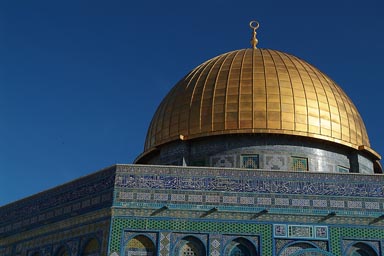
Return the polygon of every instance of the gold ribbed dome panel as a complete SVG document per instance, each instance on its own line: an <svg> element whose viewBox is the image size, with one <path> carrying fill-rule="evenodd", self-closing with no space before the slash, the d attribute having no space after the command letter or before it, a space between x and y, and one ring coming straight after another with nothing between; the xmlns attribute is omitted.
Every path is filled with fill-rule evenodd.
<svg viewBox="0 0 384 256"><path fill-rule="evenodd" d="M244 49L224 54L207 61L196 68L185 77L172 89L159 106L153 118L148 131L145 146L145 152L164 143L179 139L187 139L223 134L241 134L268 133L297 135L321 139L334 142L358 149L359 146L370 147L366 130L363 122L355 106L339 86L328 77L310 64L294 56L274 50L262 49Z"/></svg>

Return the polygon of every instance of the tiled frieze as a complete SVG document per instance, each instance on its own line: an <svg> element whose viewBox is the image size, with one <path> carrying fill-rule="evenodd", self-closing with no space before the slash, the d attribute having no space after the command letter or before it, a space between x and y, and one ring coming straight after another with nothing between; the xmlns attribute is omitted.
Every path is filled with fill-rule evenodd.
<svg viewBox="0 0 384 256"><path fill-rule="evenodd" d="M154 199L142 200L139 202L132 200L125 200L117 198L114 206L121 207L142 207L157 208L160 202L174 209L194 210L198 207L205 206L203 209L213 207L218 207L223 210L238 211L246 211L245 207L249 207L248 211L253 212L259 208L268 208L271 214L277 211L283 213L299 209L301 212L325 214L330 211L338 211L339 214L348 213L352 211L357 211L357 216L360 211L366 211L364 215L368 215L368 210L371 215L376 215L382 211L384 205L378 201L374 202L370 201L362 203L362 200L344 199L336 199L331 198L325 199L316 199L319 197L304 196L300 196L300 198L290 195L291 198L272 197L261 197L257 194L246 196L242 196L242 194L232 195L226 195L223 193L219 195L211 195L207 194L203 195L189 195L193 192L186 192L186 194L173 194L172 191L166 193L162 193L163 200L157 200L159 193L153 193L151 197ZM170 202L167 198L171 198Z"/></svg>
<svg viewBox="0 0 384 256"><path fill-rule="evenodd" d="M365 209L374 210L379 210L380 208L380 203L378 202L373 202L368 201L364 202L365 206Z"/></svg>
<svg viewBox="0 0 384 256"><path fill-rule="evenodd" d="M379 175L316 173L309 175L303 172L264 171L260 170L252 172L238 169L231 169L180 167L149 166L119 165L115 184L116 187L138 189L174 189L189 190L212 191L220 191L285 194L318 195L324 196L333 195L331 196L372 197L379 198L384 197L383 177Z"/></svg>
<svg viewBox="0 0 384 256"><path fill-rule="evenodd" d="M324 199L314 199L312 202L313 207L320 208L328 207L328 201Z"/></svg>
<svg viewBox="0 0 384 256"><path fill-rule="evenodd" d="M193 202L202 203L203 201L203 195L198 195L194 194L192 195L188 195L188 202Z"/></svg>
<svg viewBox="0 0 384 256"><path fill-rule="evenodd" d="M207 207L221 207L226 210L230 207L242 207L261 208L268 208L272 213L274 208L282 212L292 209L300 209L309 213L322 210L322 214L329 211L339 211L339 213L354 211L358 214L362 211L369 210L371 214L382 211L384 204L384 194L383 177L370 175L352 174L311 173L310 176L300 172L258 171L251 172L237 169L229 169L211 168L208 172L205 168L182 167L147 166L128 166L118 166L116 181L116 195L114 205L120 207L131 207L140 202L149 204L162 202L166 204L177 204L177 207L183 207L193 209L194 205L207 205Z"/></svg>

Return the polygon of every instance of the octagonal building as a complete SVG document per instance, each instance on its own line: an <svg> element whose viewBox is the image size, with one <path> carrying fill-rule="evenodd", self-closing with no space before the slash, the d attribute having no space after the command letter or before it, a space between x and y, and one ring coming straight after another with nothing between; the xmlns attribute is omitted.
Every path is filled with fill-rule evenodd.
<svg viewBox="0 0 384 256"><path fill-rule="evenodd" d="M254 33L252 48L232 51L210 59L193 69L174 86L159 105L149 126L143 152L136 159L134 164L114 165L70 182L4 206L0 207L0 256L76 256L80 255L147 256L233 256L237 255L258 256L333 256L384 255L384 178L379 154L371 148L366 128L356 107L340 86L325 74L304 60L281 51L256 48L256 22L251 22Z"/></svg>

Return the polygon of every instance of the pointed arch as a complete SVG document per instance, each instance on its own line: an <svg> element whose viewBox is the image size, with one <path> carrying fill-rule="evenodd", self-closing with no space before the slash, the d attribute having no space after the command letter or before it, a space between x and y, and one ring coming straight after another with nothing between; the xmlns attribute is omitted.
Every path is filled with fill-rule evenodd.
<svg viewBox="0 0 384 256"><path fill-rule="evenodd" d="M96 256L100 255L100 243L97 239L93 237L93 238L88 239L84 246L80 255L83 256Z"/></svg>
<svg viewBox="0 0 384 256"><path fill-rule="evenodd" d="M193 236L187 236L183 238L177 243L177 244L175 248L175 255L178 256L206 256L206 249L204 245L201 240Z"/></svg>
<svg viewBox="0 0 384 256"><path fill-rule="evenodd" d="M248 240L248 239L241 237L240 237L233 240L228 243L225 249L224 255L233 256L257 256L259 255L253 243Z"/></svg>
<svg viewBox="0 0 384 256"><path fill-rule="evenodd" d="M127 256L152 256L156 255L156 248L152 240L148 237L144 235L137 235L130 239L126 245L124 255Z"/></svg>
<svg viewBox="0 0 384 256"><path fill-rule="evenodd" d="M346 251L344 255L349 256L379 256L378 252L370 245L367 243L362 242L359 242L352 244Z"/></svg>

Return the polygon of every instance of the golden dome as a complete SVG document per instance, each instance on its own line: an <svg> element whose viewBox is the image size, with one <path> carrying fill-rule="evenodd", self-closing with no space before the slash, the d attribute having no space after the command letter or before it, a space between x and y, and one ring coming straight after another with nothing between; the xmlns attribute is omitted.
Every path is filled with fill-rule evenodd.
<svg viewBox="0 0 384 256"><path fill-rule="evenodd" d="M144 155L158 146L174 140L186 140L214 135L231 134L250 134L265 133L294 135L320 139L333 142L357 149L363 149L375 154L371 149L365 126L354 104L339 86L327 76L308 63L294 56L279 51L266 49L243 49L223 54L209 60L198 66L177 83L164 99L158 108L151 122L147 135L145 146Z"/></svg>

